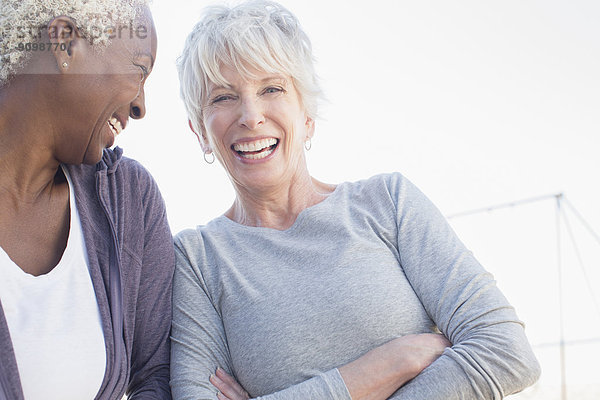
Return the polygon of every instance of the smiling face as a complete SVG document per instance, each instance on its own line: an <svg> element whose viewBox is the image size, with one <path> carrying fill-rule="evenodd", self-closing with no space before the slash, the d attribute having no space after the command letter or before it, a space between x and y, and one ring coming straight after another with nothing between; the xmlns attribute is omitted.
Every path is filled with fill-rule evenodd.
<svg viewBox="0 0 600 400"><path fill-rule="evenodd" d="M112 146L117 135L126 127L129 117L136 119L143 118L145 111L144 84L153 66L156 55L156 35L149 10L146 9L145 14L130 26L119 27L110 43L105 49L97 50L83 38L75 39L72 44L72 53L62 77L62 111L69 114L64 128L60 130L59 145L59 157L62 162L94 164L100 160L104 148Z"/></svg>
<svg viewBox="0 0 600 400"><path fill-rule="evenodd" d="M203 109L203 123L205 131L200 141L205 151L214 151L217 157L227 171L232 181L236 184L252 190L260 190L290 183L298 173L305 173L306 169L303 146L304 142L312 136L315 124L307 115L291 77L262 72L254 72L255 78L246 80L234 69L222 66L221 73L229 85L210 84Z"/></svg>

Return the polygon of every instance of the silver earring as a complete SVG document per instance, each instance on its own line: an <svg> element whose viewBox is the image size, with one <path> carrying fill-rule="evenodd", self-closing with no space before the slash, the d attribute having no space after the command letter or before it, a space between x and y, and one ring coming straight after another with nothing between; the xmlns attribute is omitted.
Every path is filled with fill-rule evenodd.
<svg viewBox="0 0 600 400"><path fill-rule="evenodd" d="M304 149L305 147L306 151L309 151L311 148L312 147L311 138L309 138L304 144Z"/></svg>
<svg viewBox="0 0 600 400"><path fill-rule="evenodd" d="M63 62L62 65L63 68L67 68L68 67L68 63L67 62Z"/></svg>
<svg viewBox="0 0 600 400"><path fill-rule="evenodd" d="M213 152L204 152L204 155L203 155L205 162L209 164L213 164L215 160L215 156ZM208 157L211 156L213 157Z"/></svg>

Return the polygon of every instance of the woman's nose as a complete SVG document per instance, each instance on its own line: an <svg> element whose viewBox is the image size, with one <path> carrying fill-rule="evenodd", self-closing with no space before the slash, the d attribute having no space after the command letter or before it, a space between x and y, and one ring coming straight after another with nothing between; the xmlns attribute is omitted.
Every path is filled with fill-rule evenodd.
<svg viewBox="0 0 600 400"><path fill-rule="evenodd" d="M259 99L244 99L241 103L240 117L239 120L240 125L245 126L247 129L252 130L256 129L264 123L265 119L263 111Z"/></svg>
<svg viewBox="0 0 600 400"><path fill-rule="evenodd" d="M145 97L144 88L142 87L139 92L138 96L131 102L130 107L130 117L134 119L142 119L145 115L146 110L145 107Z"/></svg>

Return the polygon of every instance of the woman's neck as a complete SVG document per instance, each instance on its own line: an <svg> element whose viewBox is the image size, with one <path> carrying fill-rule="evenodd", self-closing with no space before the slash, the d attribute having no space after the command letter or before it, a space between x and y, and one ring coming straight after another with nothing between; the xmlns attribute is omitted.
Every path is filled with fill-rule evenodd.
<svg viewBox="0 0 600 400"><path fill-rule="evenodd" d="M39 106L39 101L34 100L40 94L28 85L20 87L21 81L17 79L8 86L0 89L0 196L9 196L16 202L32 202L48 191L53 185L59 163L52 155L49 141L52 135L52 124L48 123L47 113Z"/></svg>
<svg viewBox="0 0 600 400"><path fill-rule="evenodd" d="M247 226L266 227L279 230L286 230L292 226L301 212L305 209L321 202L334 190L336 186L323 183L313 178L307 172L293 179L288 182L269 189L256 189L236 186L236 200L230 209L224 215L234 221Z"/></svg>

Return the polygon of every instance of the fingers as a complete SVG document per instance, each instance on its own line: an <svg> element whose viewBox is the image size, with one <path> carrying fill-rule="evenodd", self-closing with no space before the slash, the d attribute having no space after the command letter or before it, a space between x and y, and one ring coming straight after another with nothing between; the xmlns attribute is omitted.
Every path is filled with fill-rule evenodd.
<svg viewBox="0 0 600 400"><path fill-rule="evenodd" d="M229 385L227 384L215 375L211 375L209 380L219 391L216 398L223 400L244 400L244 398Z"/></svg>
<svg viewBox="0 0 600 400"><path fill-rule="evenodd" d="M244 389L233 377L226 373L223 369L219 367L216 372L217 377L218 377L233 388L238 394L245 398L249 398L248 394Z"/></svg>
<svg viewBox="0 0 600 400"><path fill-rule="evenodd" d="M217 399L220 400L236 400L235 398L231 399L228 397L224 395L220 392L218 392L217 395Z"/></svg>
<svg viewBox="0 0 600 400"><path fill-rule="evenodd" d="M218 392L217 395L218 400L232 400L225 396L220 392Z"/></svg>
<svg viewBox="0 0 600 400"><path fill-rule="evenodd" d="M211 375L209 379L212 384L221 392L217 394L218 399L223 400L245 400L249 399L249 395L237 381L223 370L220 368L218 368L215 375Z"/></svg>

